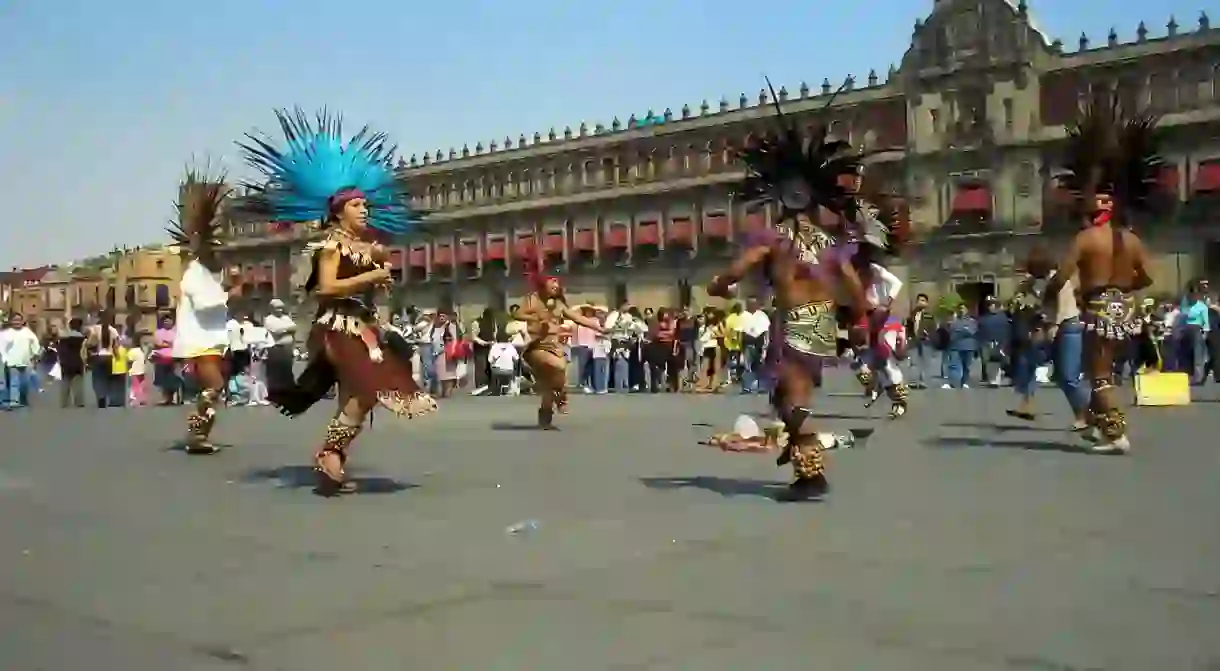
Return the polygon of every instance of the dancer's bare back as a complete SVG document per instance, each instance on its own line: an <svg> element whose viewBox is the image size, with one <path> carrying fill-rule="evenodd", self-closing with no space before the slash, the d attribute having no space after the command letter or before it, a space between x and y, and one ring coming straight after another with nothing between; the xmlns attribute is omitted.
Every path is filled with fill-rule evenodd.
<svg viewBox="0 0 1220 671"><path fill-rule="evenodd" d="M1127 292L1138 291L1151 285L1152 281L1147 272L1147 253L1144 245L1137 235L1129 230L1104 225L1087 228L1078 233L1061 264L1059 272L1066 279L1075 274L1080 293L1087 293L1091 290L1112 287Z"/></svg>

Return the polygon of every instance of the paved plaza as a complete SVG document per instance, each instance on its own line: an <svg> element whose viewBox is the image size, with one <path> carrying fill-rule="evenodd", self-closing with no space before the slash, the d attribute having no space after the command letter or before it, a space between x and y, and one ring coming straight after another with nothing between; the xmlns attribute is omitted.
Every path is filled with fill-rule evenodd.
<svg viewBox="0 0 1220 671"><path fill-rule="evenodd" d="M401 423L382 413L359 444L353 469L365 493L333 501L314 497L307 462L330 408L290 422L269 409L235 409L222 415L215 438L233 446L216 456L194 457L169 449L183 426L181 409L114 411L42 409L0 415L0 669L63 671L93 669L313 671L317 670L596 671L605 669L775 671L1220 670L1220 403L1200 402L1186 408L1133 411L1135 452L1126 458L1074 453L1060 396L1048 389L1039 400L1050 414L1039 426L1023 427L1003 415L1011 392L919 392L908 420L886 424L882 404L872 410L879 428L866 448L833 455L831 497L820 504L778 504L770 499L790 475L765 455L723 455L695 442L742 411L762 411L763 397L576 396L559 432L531 432L535 399L458 399L431 418ZM836 395L820 402L830 428L869 426L858 398Z"/></svg>

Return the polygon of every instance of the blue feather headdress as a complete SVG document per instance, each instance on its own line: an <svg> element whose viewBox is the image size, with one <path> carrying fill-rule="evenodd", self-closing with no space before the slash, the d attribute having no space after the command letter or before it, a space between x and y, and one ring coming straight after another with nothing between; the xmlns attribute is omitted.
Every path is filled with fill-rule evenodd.
<svg viewBox="0 0 1220 671"><path fill-rule="evenodd" d="M389 145L385 134L371 132L367 126L350 138L344 138L341 117L322 110L312 120L298 107L293 113L281 109L275 112L284 137L284 144L279 148L270 137L247 134L248 142L238 142L247 163L261 172L266 181L260 184L246 183L250 193L244 204L247 212L282 222L327 222L332 214L333 198L342 191L359 191L369 206L368 226L381 234L400 236L409 233L424 215L412 208L409 195L392 170L395 147Z"/></svg>

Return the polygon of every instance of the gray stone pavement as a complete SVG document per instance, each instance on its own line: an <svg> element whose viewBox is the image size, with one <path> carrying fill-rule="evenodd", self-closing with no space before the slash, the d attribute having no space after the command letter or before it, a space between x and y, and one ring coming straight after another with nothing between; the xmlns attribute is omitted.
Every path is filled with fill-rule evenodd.
<svg viewBox="0 0 1220 671"><path fill-rule="evenodd" d="M533 399L457 399L435 417L404 423L382 414L360 443L353 467L369 492L335 501L311 495L308 458L327 411L290 422L265 409L236 409L222 415L216 437L234 447L209 458L167 450L182 428L178 409L100 412L45 409L0 415L0 669L67 671L79 669L443 670L936 670L1220 669L1220 450L1218 404L1203 401L1188 408L1134 411L1135 453L1125 458L1071 453L1061 397L1049 389L1040 400L1050 414L1037 426L1021 427L1002 415L1010 393L932 391L919 393L907 421L881 426L867 448L833 455L832 495L826 503L779 505L768 498L788 477L768 456L722 454L696 444L713 423L724 427L741 411L762 410L763 398L649 396L577 398L559 433L517 429L533 419ZM830 428L867 425L858 397L823 398ZM532 518L537 529L512 536L505 527Z"/></svg>

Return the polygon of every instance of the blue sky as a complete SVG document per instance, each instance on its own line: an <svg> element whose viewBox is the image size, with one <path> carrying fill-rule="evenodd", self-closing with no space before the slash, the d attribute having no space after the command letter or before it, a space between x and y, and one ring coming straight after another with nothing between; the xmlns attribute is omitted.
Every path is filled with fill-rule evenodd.
<svg viewBox="0 0 1220 671"><path fill-rule="evenodd" d="M272 108L296 105L339 109L351 125L369 123L390 134L408 155L571 126L673 108L757 94L765 75L794 91L803 79L816 88L825 76L836 82L851 73L862 79L872 67L882 75L907 49L914 20L930 12L932 0L881 0L874 2L675 0L596 2L454 0L420 3L379 0L206 1L96 0L8 0L0 3L0 186L8 215L0 247L0 268L60 262L108 250L112 245L161 241L182 169L192 156L207 157L240 171L233 141L252 128L273 129ZM1186 31L1195 27L1200 0L1165 0L1150 7L1126 0L1077 0L1067 3L1030 0L1031 11L1040 28L1072 45L1083 29L1099 44L1113 24L1126 41L1142 19L1159 36L1171 12Z"/></svg>

